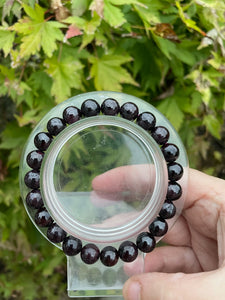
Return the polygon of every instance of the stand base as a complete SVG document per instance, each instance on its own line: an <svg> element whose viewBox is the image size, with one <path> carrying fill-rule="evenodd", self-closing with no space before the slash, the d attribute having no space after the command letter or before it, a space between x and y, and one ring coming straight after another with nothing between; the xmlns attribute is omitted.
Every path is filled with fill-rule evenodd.
<svg viewBox="0 0 225 300"><path fill-rule="evenodd" d="M123 299L122 292L123 286L125 282L129 277L128 273L132 273L130 271L132 267L130 264L126 264L120 260L118 262L116 266L112 267L106 267L99 261L92 265L88 265L82 262L79 256L75 256L71 257L67 256L67 269L68 291L68 296L72 298L81 298L100 297L109 299L109 298L118 300ZM137 274L143 272L144 264L144 258L141 254L134 263L138 263L138 269L134 265L134 270L131 275Z"/></svg>

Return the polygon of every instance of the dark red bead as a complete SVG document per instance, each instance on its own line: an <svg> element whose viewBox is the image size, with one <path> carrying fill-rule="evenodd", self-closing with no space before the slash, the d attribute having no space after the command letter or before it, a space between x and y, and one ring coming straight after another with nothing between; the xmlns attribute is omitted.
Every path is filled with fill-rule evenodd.
<svg viewBox="0 0 225 300"><path fill-rule="evenodd" d="M24 183L25 181L26 186L32 189L38 189L40 185L40 176L39 172L35 170L32 170L27 173L26 174L24 178Z"/></svg>
<svg viewBox="0 0 225 300"><path fill-rule="evenodd" d="M27 194L26 198L26 202L29 207L37 209L41 208L43 206L43 202L42 197L40 191L41 190L33 190Z"/></svg>
<svg viewBox="0 0 225 300"><path fill-rule="evenodd" d="M122 117L128 120L134 120L138 117L138 113L139 111L137 105L131 102L127 102L125 103L121 106L120 113Z"/></svg>
<svg viewBox="0 0 225 300"><path fill-rule="evenodd" d="M51 216L50 216L48 212L45 208L41 208L43 209L38 210L36 214L35 215L35 222L38 226L42 227L46 227L50 226L53 222L53 220Z"/></svg>
<svg viewBox="0 0 225 300"><path fill-rule="evenodd" d="M53 117L55 118L50 119L47 124L47 128L50 134L54 136L58 135L66 126L66 125L63 119L57 117Z"/></svg>
<svg viewBox="0 0 225 300"><path fill-rule="evenodd" d="M43 151L47 150L52 141L52 138L50 134L45 132L41 132L37 134L34 139L34 143L35 145L39 150Z"/></svg>
<svg viewBox="0 0 225 300"><path fill-rule="evenodd" d="M164 235L165 235L168 230L168 225L166 221L160 217L158 217L150 224L149 229L150 232L153 236L160 237Z"/></svg>
<svg viewBox="0 0 225 300"><path fill-rule="evenodd" d="M182 189L180 185L176 182L169 182L168 185L167 193L166 198L167 200L171 200L172 201L176 200L180 198L182 194Z"/></svg>
<svg viewBox="0 0 225 300"><path fill-rule="evenodd" d="M111 115L113 116L118 114L120 110L120 107L118 103L115 99L111 98L108 98L104 100L101 106L101 110L103 114L107 115Z"/></svg>
<svg viewBox="0 0 225 300"><path fill-rule="evenodd" d="M91 244L87 244L82 248L81 253L81 259L87 264L93 264L99 259L100 253L100 252L97 246L93 244L89 243Z"/></svg>
<svg viewBox="0 0 225 300"><path fill-rule="evenodd" d="M165 159L168 162L172 162L176 160L178 158L179 154L179 148L174 144L169 143L164 145L163 145L161 149Z"/></svg>
<svg viewBox="0 0 225 300"><path fill-rule="evenodd" d="M149 232L143 232L139 234L136 241L136 246L137 244L138 249L145 253L148 253L154 250L156 244L155 239Z"/></svg>
<svg viewBox="0 0 225 300"><path fill-rule="evenodd" d="M163 219L169 219L174 217L176 213L176 208L175 206L172 202L167 200L168 201L165 201L163 205L159 214Z"/></svg>
<svg viewBox="0 0 225 300"><path fill-rule="evenodd" d="M38 150L33 150L35 151L32 151L28 154L26 159L28 166L35 170L39 170L41 166L44 155L44 153L43 152Z"/></svg>
<svg viewBox="0 0 225 300"><path fill-rule="evenodd" d="M69 256L73 256L79 254L82 248L82 244L81 240L72 236L67 236L63 241L62 248L65 254Z"/></svg>
<svg viewBox="0 0 225 300"><path fill-rule="evenodd" d="M103 248L100 254L100 259L102 263L106 266L110 267L115 265L117 263L119 256L117 249L111 246L105 246L107 247Z"/></svg>
<svg viewBox="0 0 225 300"><path fill-rule="evenodd" d="M183 167L178 163L172 162L167 165L168 169L168 176L170 181L178 181L183 175Z"/></svg>
<svg viewBox="0 0 225 300"><path fill-rule="evenodd" d="M77 122L81 117L81 112L77 107L73 106L68 106L70 107L65 108L63 112L63 118L66 123L71 124Z"/></svg>
<svg viewBox="0 0 225 300"><path fill-rule="evenodd" d="M98 115L100 112L100 105L97 103L98 102L92 99L89 99L85 101L82 104L81 108L81 112L85 117L89 117Z"/></svg>
<svg viewBox="0 0 225 300"><path fill-rule="evenodd" d="M168 141L169 137L169 131L163 126L157 126L157 128L156 126L152 132L152 136L156 142L160 145L162 145L166 143Z"/></svg>
<svg viewBox="0 0 225 300"><path fill-rule="evenodd" d="M124 241L120 246L118 251L119 253L119 257L125 262L131 262L135 260L137 258L138 254L138 249L136 245L133 242L129 241Z"/></svg>
<svg viewBox="0 0 225 300"><path fill-rule="evenodd" d="M65 231L55 223L54 223L48 228L47 232L47 236L50 241L54 243L59 243L63 241L66 237L66 235L67 235Z"/></svg>
<svg viewBox="0 0 225 300"><path fill-rule="evenodd" d="M156 122L156 118L155 117L152 113L148 112L144 112L140 114L137 119L137 124L143 128L143 129L148 130L152 130L155 126Z"/></svg>

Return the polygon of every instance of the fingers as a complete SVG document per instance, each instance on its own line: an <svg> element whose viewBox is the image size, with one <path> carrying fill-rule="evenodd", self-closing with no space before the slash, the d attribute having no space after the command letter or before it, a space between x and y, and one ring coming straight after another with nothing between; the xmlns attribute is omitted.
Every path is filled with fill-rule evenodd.
<svg viewBox="0 0 225 300"><path fill-rule="evenodd" d="M187 193L186 200L184 207L184 209L186 209L193 205L194 205L194 203L200 199L208 199L213 202L220 205L224 202L225 180L220 179L212 176L207 175L199 171L193 169L189 169L189 180Z"/></svg>
<svg viewBox="0 0 225 300"><path fill-rule="evenodd" d="M129 264L125 264L124 269L126 274L130 276L138 274L145 272L156 272L173 273L177 272L190 273L196 273L202 271L201 267L193 251L190 247L161 246L163 247L157 247L153 252L146 254L144 261L144 270L143 267L142 258L138 257L135 261Z"/></svg>
<svg viewBox="0 0 225 300"><path fill-rule="evenodd" d="M219 266L224 266L225 268L225 204L224 204L221 209L220 212L217 224L217 234L218 252L219 262Z"/></svg>
<svg viewBox="0 0 225 300"><path fill-rule="evenodd" d="M113 169L106 172L94 178L92 184L94 190L99 190L109 192L117 192L123 190L133 190L133 187L139 191L145 191L154 187L154 181L155 171L153 165L146 165L136 165L124 166ZM225 181L221 179L210 176L198 171L193 169L189 169L189 181L185 204L184 209L191 207L197 201L202 198L211 199L209 200L214 201L218 204L221 205L223 198L224 200Z"/></svg>
<svg viewBox="0 0 225 300"><path fill-rule="evenodd" d="M181 214L172 228L171 228L163 238L163 240L164 242L174 246L191 246L191 236L189 227L185 218L184 218Z"/></svg>
<svg viewBox="0 0 225 300"><path fill-rule="evenodd" d="M159 247L155 249L152 253L147 254L145 258L145 272L156 272L173 273L177 272L190 273L194 273L202 271L199 263L193 251L190 247L163 246L164 247Z"/></svg>
<svg viewBox="0 0 225 300"><path fill-rule="evenodd" d="M147 273L139 275L132 277L125 283L123 291L124 299L128 300L188 300L192 299L196 300L219 299L225 299L225 288L223 282L225 273L224 269L222 269L217 271L193 274L173 273L174 274L156 273Z"/></svg>
<svg viewBox="0 0 225 300"><path fill-rule="evenodd" d="M155 182L155 170L153 165L144 164L140 165L132 165L119 167L108 171L95 177L92 182L92 186L94 190L98 191L107 192L119 192L129 190L135 191L139 192L144 193L151 191L154 186Z"/></svg>

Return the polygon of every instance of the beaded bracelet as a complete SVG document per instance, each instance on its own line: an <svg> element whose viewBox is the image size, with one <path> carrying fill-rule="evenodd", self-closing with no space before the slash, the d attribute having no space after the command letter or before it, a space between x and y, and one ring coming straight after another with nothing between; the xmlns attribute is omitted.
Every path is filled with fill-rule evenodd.
<svg viewBox="0 0 225 300"><path fill-rule="evenodd" d="M28 154L26 159L28 166L33 169L26 173L24 180L27 187L32 190L26 195L26 202L29 207L37 210L34 219L36 224L41 227L47 227L47 238L54 243L62 243L62 248L65 254L69 256L80 254L82 261L88 264L94 264L99 258L105 266L111 267L115 265L119 258L125 262L133 262L137 257L138 253L138 249L145 253L149 253L155 248L156 244L155 237L161 237L166 234L168 227L166 220L174 217L176 213L176 208L173 202L179 199L182 194L182 187L176 182L183 176L183 168L179 163L175 162L179 155L179 150L176 145L168 142L170 135L168 129L163 126L156 126L156 117L150 112L139 113L137 105L131 102L126 102L120 107L118 102L114 99L108 98L103 101L101 107L94 99L88 99L83 102L80 109L74 106L69 106L63 110L62 118L54 117L49 120L47 124L47 128L48 132L39 132L34 138L34 143L37 148ZM118 250L112 246L106 246L100 251L98 247L93 243L89 243L83 246L80 239L70 235L68 237L66 232L56 224L45 207L42 199L40 187L40 170L44 155L44 153L48 148L52 141L66 126L76 122L83 117L91 117L100 114L115 116L119 114L121 117L131 121L136 121L137 124L150 133L153 138L158 144L167 163L168 175L169 180L166 198L157 218L149 225L149 232L143 232L138 235L136 239L136 244L131 241L125 241L121 243Z"/></svg>

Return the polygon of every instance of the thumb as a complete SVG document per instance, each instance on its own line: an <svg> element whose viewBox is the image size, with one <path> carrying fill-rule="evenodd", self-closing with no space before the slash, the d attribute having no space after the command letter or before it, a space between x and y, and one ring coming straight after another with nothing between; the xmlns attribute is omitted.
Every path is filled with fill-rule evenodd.
<svg viewBox="0 0 225 300"><path fill-rule="evenodd" d="M225 274L225 269L218 269L218 270L209 272L192 274L174 273L176 274L156 273L147 273L131 277L125 284L123 290L124 299L127 300L188 300L193 299L198 300L225 299L225 288L224 284Z"/></svg>

